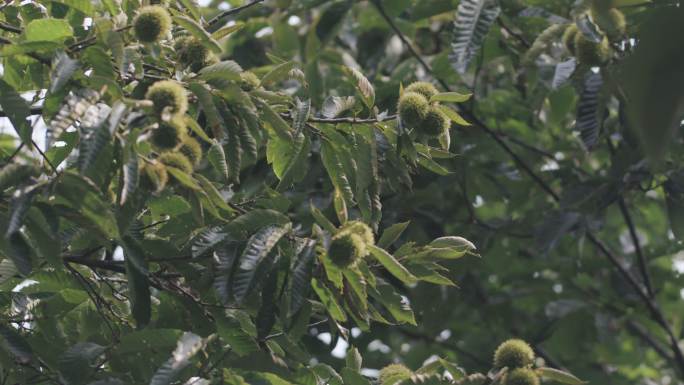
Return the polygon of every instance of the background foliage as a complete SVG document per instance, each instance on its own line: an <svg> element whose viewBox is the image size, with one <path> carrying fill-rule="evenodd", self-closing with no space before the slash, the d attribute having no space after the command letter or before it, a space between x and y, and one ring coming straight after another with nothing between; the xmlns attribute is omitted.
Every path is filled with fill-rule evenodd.
<svg viewBox="0 0 684 385"><path fill-rule="evenodd" d="M552 369L567 370L592 383L681 384L684 372L682 351L684 188L680 151L684 80L684 13L676 0L585 2L518 0L382 0L360 1L274 0L243 4L232 0L199 5L190 0L164 3L174 26L161 41L140 44L131 26L142 4L137 1L3 1L0 25L2 136L0 275L1 383L119 384L226 383L368 384L390 363L402 363L416 373L391 366L382 382L491 383L503 379L491 366L492 351L503 340L515 335L532 343L545 379L578 384L578 379ZM451 121L450 132L429 139L394 115L403 88L417 79L434 83L442 93L436 98ZM193 166L166 160L161 180L162 149L150 143L169 118L178 118L202 150L202 160ZM326 253L341 228L357 221L367 223L375 234L361 261L340 267ZM189 111L177 117L145 100L148 86L163 79L176 79L188 95ZM598 58L564 47L563 33L573 27L588 48L604 44L605 56ZM626 30L609 31L593 7L616 7L626 16ZM185 55L176 41L192 36L203 55Z"/></svg>

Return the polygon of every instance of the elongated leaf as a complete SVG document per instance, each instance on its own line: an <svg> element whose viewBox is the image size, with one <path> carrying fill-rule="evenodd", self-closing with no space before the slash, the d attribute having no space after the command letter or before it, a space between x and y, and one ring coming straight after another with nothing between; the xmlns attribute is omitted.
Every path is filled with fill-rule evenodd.
<svg viewBox="0 0 684 385"><path fill-rule="evenodd" d="M198 23L191 19L185 16L173 16L173 21L185 29L196 38L207 48L216 54L220 54L222 50L220 46Z"/></svg>
<svg viewBox="0 0 684 385"><path fill-rule="evenodd" d="M444 258L459 258L463 254L476 250L476 246L470 241L462 237L456 236L443 236L445 237L440 237L432 241L429 245L431 248L444 249L450 250L452 252L445 254Z"/></svg>
<svg viewBox="0 0 684 385"><path fill-rule="evenodd" d="M464 102L468 100L472 97L471 93L467 94L463 94L455 92L444 92L433 95L430 99L430 102L450 102L457 103Z"/></svg>
<svg viewBox="0 0 684 385"><path fill-rule="evenodd" d="M151 302L148 275L148 269L144 251L141 247L138 242L128 236L124 241L122 245L124 249L126 266L126 271L128 279L129 296L131 303L132 314L137 324L138 328L143 328L148 324L151 318Z"/></svg>
<svg viewBox="0 0 684 385"><path fill-rule="evenodd" d="M278 286L278 276L277 271L272 271L265 277L263 287L261 290L261 297L262 303L259 309L255 320L255 324L257 331L257 340L263 340L270 333L275 323L277 307L276 306Z"/></svg>
<svg viewBox="0 0 684 385"><path fill-rule="evenodd" d="M121 192L119 204L123 206L126 203L127 199L135 193L138 187L139 179L139 167L138 156L134 149L131 147L128 153L128 161L124 165L122 169L123 177L123 186Z"/></svg>
<svg viewBox="0 0 684 385"><path fill-rule="evenodd" d="M270 141L268 149L273 149L270 153L272 157L274 170L280 181L275 190L282 191L287 188L303 179L306 175L307 167L307 162L311 145L311 141L309 137L306 133L300 132L293 143L286 143L278 138ZM285 144L288 151L282 151L278 150Z"/></svg>
<svg viewBox="0 0 684 385"><path fill-rule="evenodd" d="M298 254L296 263L292 270L290 288L290 307L288 310L288 316L292 316L299 311L299 310L306 301L310 287L312 274L313 264L315 260L315 241L308 239L301 252Z"/></svg>
<svg viewBox="0 0 684 385"><path fill-rule="evenodd" d="M219 40L226 36L230 34L238 31L244 28L245 24L241 22L237 22L236 24L229 26L227 26L216 31L211 34L211 37L216 40ZM182 0L185 1L190 1L188 0Z"/></svg>
<svg viewBox="0 0 684 385"><path fill-rule="evenodd" d="M684 173L680 172L673 173L668 180L664 183L663 188L665 195L665 200L667 208L667 212L670 224L670 228L677 239L682 240L684 239Z"/></svg>
<svg viewBox="0 0 684 385"><path fill-rule="evenodd" d="M182 370L186 368L190 363L190 359L199 352L203 345L203 341L201 337L190 332L185 332L179 340L176 348L173 352L171 358L158 369L150 381L150 385L169 385L175 380Z"/></svg>
<svg viewBox="0 0 684 385"><path fill-rule="evenodd" d="M4 113L6 114L15 130L22 141L28 148L32 148L32 144L31 140L32 134L32 126L28 124L27 119L30 114L30 108L28 103L7 83L4 80L0 79L0 105Z"/></svg>
<svg viewBox="0 0 684 385"><path fill-rule="evenodd" d="M196 21L200 20L200 12L197 6L194 1L190 0L180 0L180 2L184 8L188 10L190 13L193 19Z"/></svg>
<svg viewBox="0 0 684 385"><path fill-rule="evenodd" d="M500 13L500 8L496 3L485 0L462 0L459 4L454 25L454 35L452 43L452 53L448 56L454 69L461 74L465 73L471 60L478 52L490 28Z"/></svg>
<svg viewBox="0 0 684 385"><path fill-rule="evenodd" d="M373 106L375 101L375 91L372 85L368 79L358 70L354 68L348 67L343 67L347 75L353 80L356 87L363 100L365 105L371 110Z"/></svg>
<svg viewBox="0 0 684 385"><path fill-rule="evenodd" d="M570 373L561 370L545 367L535 369L541 377L556 381L564 384L573 385L580 385L588 383L581 380L575 376Z"/></svg>
<svg viewBox="0 0 684 385"><path fill-rule="evenodd" d="M332 318L339 322L346 322L347 318L345 313L335 297L334 293L326 286L320 282L316 279L312 279L312 287Z"/></svg>
<svg viewBox="0 0 684 385"><path fill-rule="evenodd" d="M348 176L345 171L339 156L330 140L324 139L321 143L321 159L334 187L340 191L341 195L350 206L353 201L353 194Z"/></svg>
<svg viewBox="0 0 684 385"><path fill-rule="evenodd" d="M394 224L384 230L380 238L377 242L377 246L381 248L385 248L389 246L395 242L401 235L411 222L409 221L400 223Z"/></svg>
<svg viewBox="0 0 684 385"><path fill-rule="evenodd" d="M309 114L311 107L311 102L309 99L302 101L297 98L296 101L296 105L292 115L293 123L293 128L295 131L295 135L303 131L305 127Z"/></svg>
<svg viewBox="0 0 684 385"><path fill-rule="evenodd" d="M58 360L58 366L60 374L70 384L81 384L91 376L94 371L94 360L104 353L106 347L90 342L82 342L72 346L63 353Z"/></svg>
<svg viewBox="0 0 684 385"><path fill-rule="evenodd" d="M396 321L400 323L408 323L414 325L416 324L415 318L407 299L396 292L392 286L379 280L376 288L369 287L369 292L374 298L382 303Z"/></svg>
<svg viewBox="0 0 684 385"><path fill-rule="evenodd" d="M50 76L51 80L49 91L50 93L54 93L60 90L69 80L75 71L79 68L79 64L78 60L71 59L65 52L59 52L56 56L55 64Z"/></svg>
<svg viewBox="0 0 684 385"><path fill-rule="evenodd" d="M11 354L21 363L25 364L31 362L33 358L33 353L31 347L19 333L8 325L0 324L0 335L4 340L5 345Z"/></svg>
<svg viewBox="0 0 684 385"><path fill-rule="evenodd" d="M407 284L412 284L416 283L418 279L412 274L391 255L385 250L373 245L369 245L369 249L374 258L376 258L390 273L403 282Z"/></svg>
<svg viewBox="0 0 684 385"><path fill-rule="evenodd" d="M576 58L571 58L567 60L559 63L555 66L553 79L551 85L552 89L556 89L560 87L565 84L575 71L576 65Z"/></svg>
<svg viewBox="0 0 684 385"><path fill-rule="evenodd" d="M575 129L579 131L583 142L587 149L590 150L598 143L600 131L599 112L599 95L603 82L601 74L590 72L585 79L583 88L577 108L577 112L576 125Z"/></svg>
<svg viewBox="0 0 684 385"><path fill-rule="evenodd" d="M291 230L291 224L285 225L275 225L264 227L256 233L249 239L239 260L239 268L235 273L233 285L233 293L236 301L240 303L243 301L255 284L254 279L257 272L257 268L264 260L282 237Z"/></svg>
<svg viewBox="0 0 684 385"><path fill-rule="evenodd" d="M0 263L0 284L4 283L4 282L18 274L18 270L14 264L11 259L3 259Z"/></svg>
<svg viewBox="0 0 684 385"><path fill-rule="evenodd" d="M191 246L192 254L195 257L202 255L213 248L224 240L225 240L228 234L220 229L220 227L213 227L202 230L198 235L195 236L191 242Z"/></svg>
<svg viewBox="0 0 684 385"><path fill-rule="evenodd" d="M113 239L118 238L119 234L116 220L110 208L110 205L103 200L99 191L90 181L72 172L66 172L62 174L61 181L56 184L55 191L60 197L69 203L71 207L93 223L106 236Z"/></svg>
<svg viewBox="0 0 684 385"><path fill-rule="evenodd" d="M289 61L282 63L278 64L270 71L264 75L261 81L261 86L267 86L283 80L289 78L289 72L296 67L297 63L293 61Z"/></svg>
<svg viewBox="0 0 684 385"><path fill-rule="evenodd" d="M265 121L273 130L280 138L287 140L292 140L292 135L290 126L267 104L260 101L257 105L260 115L261 119Z"/></svg>
<svg viewBox="0 0 684 385"><path fill-rule="evenodd" d="M173 178L184 186L189 188L193 190L201 190L201 186L194 180L192 176L182 170L175 167L166 166L167 171Z"/></svg>
<svg viewBox="0 0 684 385"><path fill-rule="evenodd" d="M26 276L31 273L33 266L31 259L32 250L21 232L14 232L7 237L8 243L8 255L17 269L21 274Z"/></svg>
<svg viewBox="0 0 684 385"><path fill-rule="evenodd" d="M235 81L240 80L240 73L243 71L239 64L231 60L227 60L202 68L199 73L199 78L203 80L210 81L214 79L230 80Z"/></svg>
<svg viewBox="0 0 684 385"><path fill-rule="evenodd" d="M197 97L199 104L206 115L207 121L215 138L220 139L224 137L225 123L218 110L211 92L204 83L193 82L189 83L188 87Z"/></svg>
<svg viewBox="0 0 684 385"><path fill-rule="evenodd" d="M580 32L584 37L593 42L598 43L603 39L603 35L600 31L596 24L594 24L586 12L577 19L576 24Z"/></svg>
<svg viewBox="0 0 684 385"><path fill-rule="evenodd" d="M225 179L226 183L230 179L228 167L224 150L222 146L214 139L211 146L207 152L207 158L209 162L218 174Z"/></svg>
<svg viewBox="0 0 684 385"><path fill-rule="evenodd" d="M464 126L470 126L471 124L463 118L460 114L449 107L444 105L440 105L438 108L453 122L459 125Z"/></svg>

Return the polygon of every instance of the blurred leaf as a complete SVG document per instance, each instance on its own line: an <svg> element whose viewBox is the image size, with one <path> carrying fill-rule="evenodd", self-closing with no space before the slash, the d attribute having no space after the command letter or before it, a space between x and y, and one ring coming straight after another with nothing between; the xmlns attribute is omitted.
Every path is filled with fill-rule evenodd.
<svg viewBox="0 0 684 385"><path fill-rule="evenodd" d="M28 23L24 32L27 41L61 41L69 37L73 36L73 30L70 24L66 20L60 19L47 18L45 19L39 19L33 20L29 23Z"/></svg>
<svg viewBox="0 0 684 385"><path fill-rule="evenodd" d="M554 368L543 367L535 369L539 373L541 377L556 381L564 384L573 385L579 385L587 383L586 381L583 381L571 374Z"/></svg>
<svg viewBox="0 0 684 385"><path fill-rule="evenodd" d="M220 54L222 50L220 46L198 23L191 19L185 16L173 16L173 21L185 29L202 43L208 49L216 54Z"/></svg>
<svg viewBox="0 0 684 385"><path fill-rule="evenodd" d="M28 103L8 84L4 80L0 79L0 105L12 124L19 137L28 148L32 148L32 126L28 124L27 119L30 114L30 108Z"/></svg>
<svg viewBox="0 0 684 385"><path fill-rule="evenodd" d="M449 56L450 61L454 69L461 74L465 73L471 60L478 52L491 26L497 18L501 10L495 3L484 0L462 0L459 4L454 25L454 36L451 44L452 52Z"/></svg>

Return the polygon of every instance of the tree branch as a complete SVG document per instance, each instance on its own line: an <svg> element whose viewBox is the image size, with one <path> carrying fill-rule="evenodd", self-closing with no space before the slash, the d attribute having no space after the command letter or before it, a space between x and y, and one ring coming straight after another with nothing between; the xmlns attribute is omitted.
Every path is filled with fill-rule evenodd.
<svg viewBox="0 0 684 385"><path fill-rule="evenodd" d="M628 283L632 286L649 310L653 318L663 329L667 334L680 372L684 376L684 355L671 328L657 304L648 294L642 290L641 286L630 273L611 252L605 244L597 238L592 232L588 231L587 237L609 260ZM524 171L531 177L534 182L556 202L560 202L560 196L551 188L549 184L536 174L529 165L513 151L497 132L488 127L473 114L475 113L460 106L459 110L465 118L488 134L513 160ZM449 90L448 84L435 76L431 69L411 46L408 41L399 30L388 15L384 11L378 0L370 0L378 9L383 17L390 26L399 36L402 41L421 64L445 89Z"/></svg>
<svg viewBox="0 0 684 385"><path fill-rule="evenodd" d="M329 118L311 117L306 121L309 123L321 123L334 124L338 123L361 124L375 123L395 120L397 117L397 115L389 115L379 118L370 118L362 119L351 117ZM281 117L288 119L292 119L291 114L287 113L281 113Z"/></svg>
<svg viewBox="0 0 684 385"><path fill-rule="evenodd" d="M386 12L382 4L379 0L371 0L371 3L376 7L378 11L386 22L399 38L403 44L409 51L413 57L417 60L427 73L433 74L433 71L431 67L418 53L413 46L406 37L397 26ZM440 84L445 90L449 90L449 86L442 80L438 78L433 76Z"/></svg>
<svg viewBox="0 0 684 385"><path fill-rule="evenodd" d="M647 293L652 299L654 296L654 292L647 266L645 257L641 248L634 224L625 202L624 198L621 195L618 200L618 205L629 230L630 236L634 246L637 257L639 269L643 279Z"/></svg>
<svg viewBox="0 0 684 385"><path fill-rule="evenodd" d="M623 277L632 287L644 303L650 312L654 321L659 324L666 333L670 343L671 350L673 351L675 360L679 368L680 374L684 375L684 355L679 345L678 340L658 305L642 288L638 281L632 275L620 262L617 258L602 241L596 238L591 232L587 232L587 237L609 260Z"/></svg>
<svg viewBox="0 0 684 385"><path fill-rule="evenodd" d="M253 0L253 1L244 5L224 11L208 21L207 24L209 26L216 24L226 17L240 12L264 1L265 0Z"/></svg>

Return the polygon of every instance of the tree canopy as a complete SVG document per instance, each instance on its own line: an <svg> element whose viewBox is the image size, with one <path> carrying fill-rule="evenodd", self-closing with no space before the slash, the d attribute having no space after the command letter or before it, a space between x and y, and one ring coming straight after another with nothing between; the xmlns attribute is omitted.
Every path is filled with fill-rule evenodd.
<svg viewBox="0 0 684 385"><path fill-rule="evenodd" d="M0 384L90 385L148 384L517 385L607 383L684 384L684 159L681 154L684 107L684 9L678 0L365 0L159 0L9 0L0 4L0 336Z"/></svg>

